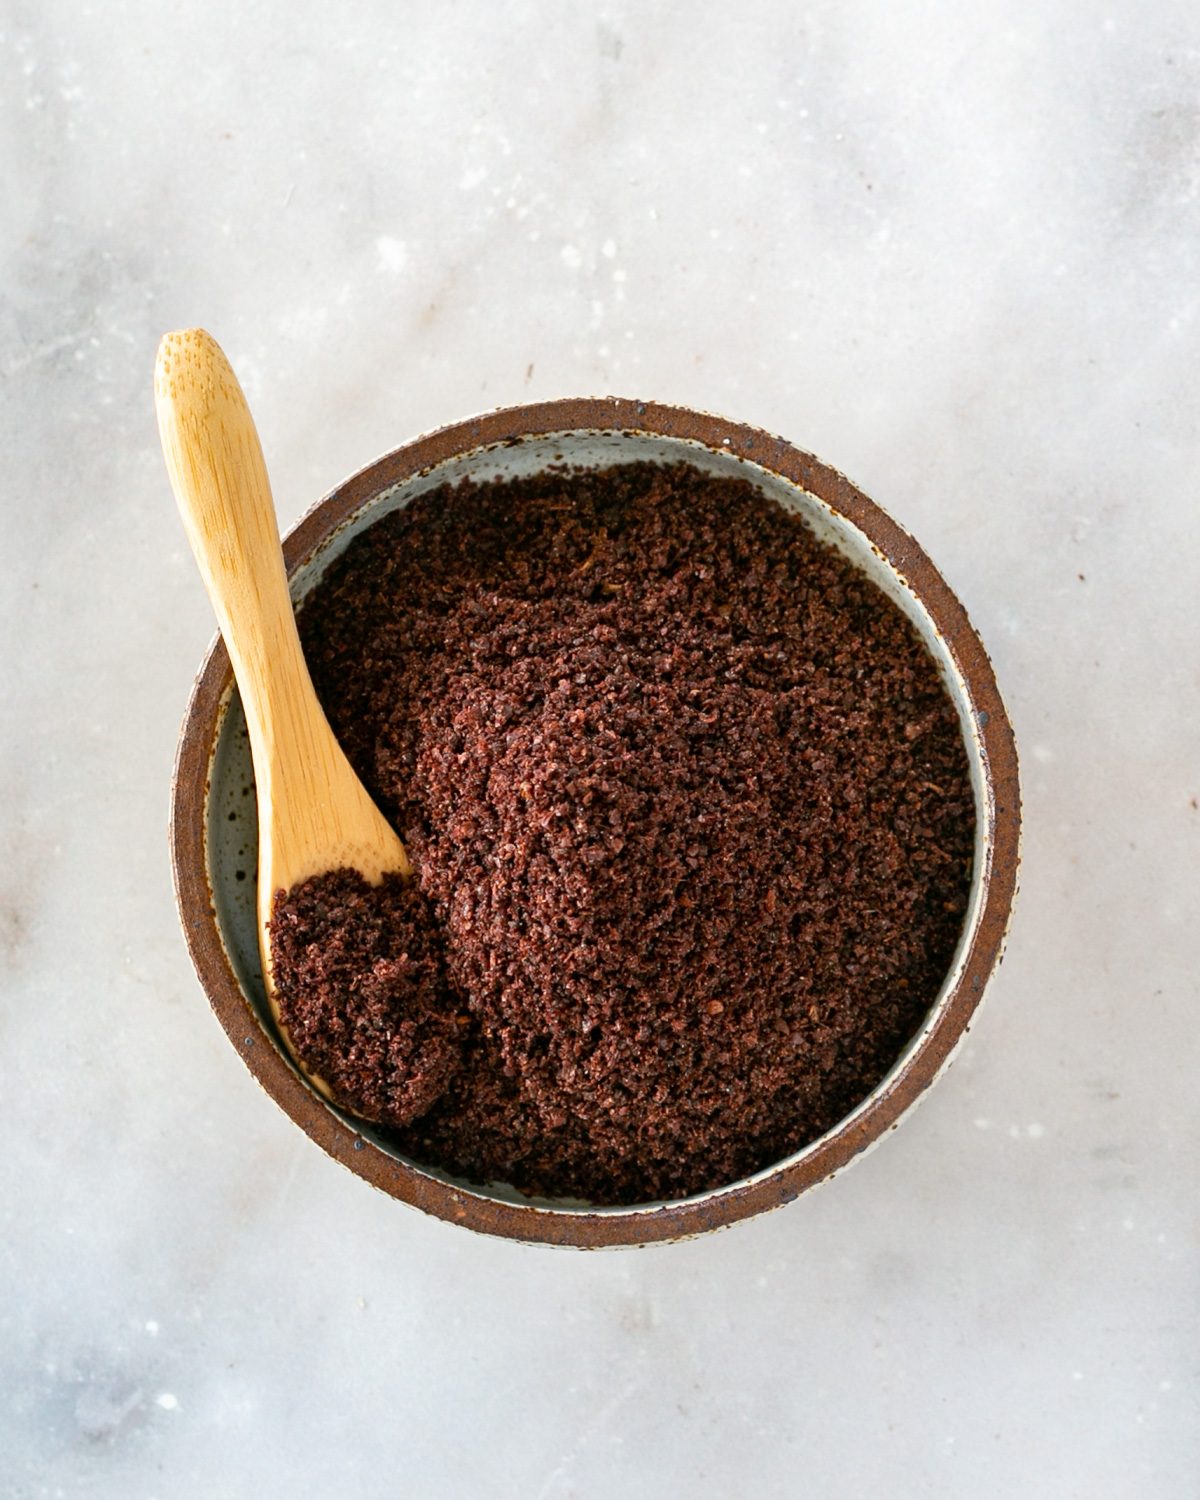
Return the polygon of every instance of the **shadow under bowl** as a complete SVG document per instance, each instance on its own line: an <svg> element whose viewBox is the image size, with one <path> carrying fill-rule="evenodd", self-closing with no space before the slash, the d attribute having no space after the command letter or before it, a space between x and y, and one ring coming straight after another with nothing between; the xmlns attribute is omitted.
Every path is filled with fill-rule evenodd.
<svg viewBox="0 0 1200 1500"><path fill-rule="evenodd" d="M305 516L283 542L293 597L298 604L356 535L417 495L445 483L527 475L555 464L597 468L629 461L688 462L715 474L740 476L803 517L816 534L854 560L913 622L935 661L959 713L976 804L975 856L969 906L954 961L924 1022L880 1084L836 1126L793 1155L730 1185L672 1202L611 1208L532 1198L504 1185L472 1185L406 1158L365 1123L327 1103L299 1074L277 1037L263 990L255 922L257 823L248 740L226 650L218 637L201 667L183 723L172 791L171 848L178 906L193 963L217 1017L252 1073L280 1107L328 1154L389 1195L465 1227L520 1241L593 1247L673 1240L726 1225L789 1201L838 1172L888 1133L938 1076L966 1032L1000 954L1015 892L1019 857L1020 805L1015 744L985 650L959 602L916 542L842 475L785 441L759 430L687 409L616 399L579 399L509 408L436 431L387 454L340 485Z"/></svg>

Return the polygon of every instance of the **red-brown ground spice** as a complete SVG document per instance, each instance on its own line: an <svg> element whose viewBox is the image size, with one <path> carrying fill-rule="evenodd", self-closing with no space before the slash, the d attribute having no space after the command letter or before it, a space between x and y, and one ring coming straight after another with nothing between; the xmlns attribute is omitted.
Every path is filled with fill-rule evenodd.
<svg viewBox="0 0 1200 1500"><path fill-rule="evenodd" d="M441 935L418 884L391 875L378 890L370 888L356 872L341 869L276 894L271 927L273 960L281 992L281 1015L293 1045L311 1072L328 1082L340 1101L365 1118L402 1126L423 1115L442 1094L460 1064L463 1027L468 1024L445 977Z"/></svg>
<svg viewBox="0 0 1200 1500"><path fill-rule="evenodd" d="M411 848L421 887L371 889L345 871L316 879L277 902L273 941L283 1020L301 1053L354 1109L394 1126L397 1145L417 1160L480 1182L499 1180L536 1192L621 1204L698 1192L766 1166L834 1125L880 1081L921 1022L950 964L966 907L973 845L973 803L959 721L930 658L907 620L871 581L748 482L644 464L439 489L373 525L333 566L302 611L302 635L319 694L353 764Z"/></svg>

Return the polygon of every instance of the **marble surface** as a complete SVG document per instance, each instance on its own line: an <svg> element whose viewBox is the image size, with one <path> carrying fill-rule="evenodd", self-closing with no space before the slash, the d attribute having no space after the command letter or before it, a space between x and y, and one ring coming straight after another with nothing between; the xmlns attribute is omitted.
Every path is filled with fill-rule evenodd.
<svg viewBox="0 0 1200 1500"><path fill-rule="evenodd" d="M0 1140L0 1494L162 1500L312 1493L363 1497L923 1496L1192 1497L1200 1491L1197 1008L1197 564L1200 25L1193 0L1005 0L727 5L310 5L12 0L0 17L0 370L3 555L0 747ZM164 834L176 726L213 624L170 500L154 431L149 377L158 334L193 322L223 339L255 403L285 523L353 468L420 429L524 398L613 392L696 404L778 430L842 467L923 540L988 640L1022 743L1027 817L1023 890L1006 962L965 1052L915 1118L843 1180L769 1217L681 1247L586 1256L481 1240L386 1201L322 1156L256 1089L206 1008L176 930Z"/></svg>

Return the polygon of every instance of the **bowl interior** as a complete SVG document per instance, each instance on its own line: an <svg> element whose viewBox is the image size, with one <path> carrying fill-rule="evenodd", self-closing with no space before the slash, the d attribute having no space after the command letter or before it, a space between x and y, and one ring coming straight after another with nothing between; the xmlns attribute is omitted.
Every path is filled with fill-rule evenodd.
<svg viewBox="0 0 1200 1500"><path fill-rule="evenodd" d="M994 815L988 795L983 743L967 687L935 623L909 583L856 526L815 495L752 461L689 439L628 432L572 430L470 449L373 496L294 570L290 581L293 599L300 604L325 571L361 531L425 491L468 477L481 480L527 475L554 465L601 467L631 461L688 462L708 472L750 479L767 495L803 516L816 535L854 560L913 622L933 658L959 714L976 802L975 855L970 902L953 963L922 1026L881 1084L848 1118L853 1118L887 1086L933 1029L958 978L982 909L986 857ZM264 1029L282 1053L264 994L256 931L257 822L248 736L236 689L232 689L224 704L211 757L206 810L206 858L218 929L234 974ZM354 1130L390 1156L460 1190L512 1204L535 1205L551 1212L630 1213L629 1206L605 1210L576 1200L535 1200L502 1183L481 1188L411 1161L367 1125L325 1104ZM763 1178L817 1150L819 1140L746 1180L700 1196L707 1198ZM650 1213L663 1205L638 1205Z"/></svg>

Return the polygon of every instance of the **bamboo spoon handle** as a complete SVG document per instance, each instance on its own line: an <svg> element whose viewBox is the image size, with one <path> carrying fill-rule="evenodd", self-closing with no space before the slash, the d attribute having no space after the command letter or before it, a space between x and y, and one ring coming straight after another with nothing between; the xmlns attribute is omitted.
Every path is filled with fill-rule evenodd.
<svg viewBox="0 0 1200 1500"><path fill-rule="evenodd" d="M388 873L412 873L405 849L352 770L326 719L311 682L296 629L267 472L254 423L238 381L217 343L205 331L193 329L166 335L159 348L155 377L156 410L167 469L186 531L219 622L243 702L256 777L259 820L259 912L265 971L269 970L269 943L264 939L274 893L316 874L348 866L375 883Z"/></svg>
<svg viewBox="0 0 1200 1500"><path fill-rule="evenodd" d="M192 329L164 336L158 352L155 379L156 408L164 456L187 535L215 611L245 707L256 768L305 751L291 739L295 729L311 722L312 688L301 649L289 595L270 486L257 432L240 384L217 342L203 330Z"/></svg>

